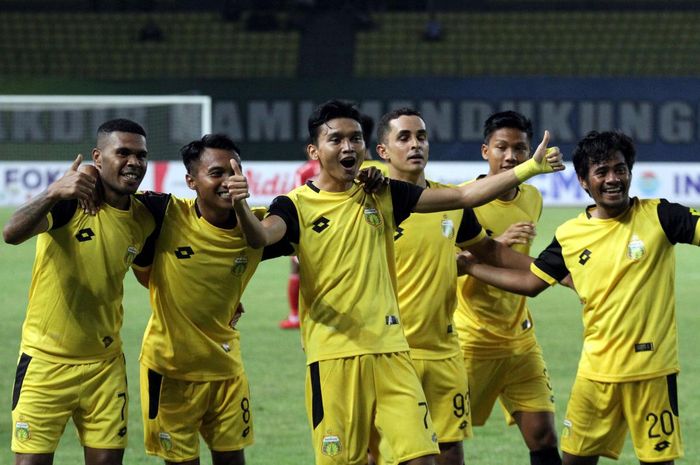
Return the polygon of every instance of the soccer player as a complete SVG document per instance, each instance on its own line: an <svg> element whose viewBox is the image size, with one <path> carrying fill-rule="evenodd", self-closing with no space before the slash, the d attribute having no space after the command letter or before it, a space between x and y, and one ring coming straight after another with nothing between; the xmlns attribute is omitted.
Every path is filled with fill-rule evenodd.
<svg viewBox="0 0 700 465"><path fill-rule="evenodd" d="M460 278L457 295L458 305L455 315L455 322L470 387L472 425L483 426L488 418L497 399L505 410L508 423L517 424L530 453L530 464L561 464L554 423L554 410L553 395L541 349L535 337L533 320L527 307L525 297L500 290L471 277ZM542 209L542 196L533 185L521 184L492 201L474 210L479 221L492 237L498 237L517 251L527 255ZM487 177L512 169L529 158L533 131L531 121L513 110L492 114L484 123L484 141L481 152L489 167Z"/></svg>
<svg viewBox="0 0 700 465"><path fill-rule="evenodd" d="M281 329L299 329L299 266L297 257L293 256L291 259L291 265L290 274L288 280L288 299L290 311L286 319L282 320L279 325ZM365 142L364 160L361 166L361 169L372 167L377 168L384 176L388 176L388 172L385 163L373 159L371 151L369 147L369 142L374 126L374 120L368 115L362 114L360 123L362 128L363 138ZM320 166L318 160L309 160L296 171L295 185L300 186L306 183L307 181L316 179L320 171Z"/></svg>
<svg viewBox="0 0 700 465"><path fill-rule="evenodd" d="M437 435L440 449L438 463L448 465L462 465L464 461L462 439L471 436L470 391L453 321L457 298L457 268L455 262L455 245L468 250L484 260L497 263L519 263L524 269L529 266L531 259L488 237L470 207L446 212L414 213L404 220L394 234L399 309L412 360L418 373ZM424 170L429 158L429 133L419 112L408 108L400 108L384 115L379 123L377 152L387 163L390 177L428 189L440 189L448 186L426 180Z"/></svg>
<svg viewBox="0 0 700 465"><path fill-rule="evenodd" d="M244 448L253 443L253 425L248 381L241 358L239 334L235 327L241 295L261 260L270 249L252 249L247 246L236 218L225 182L233 174L232 163L240 165L240 151L231 139L224 135L213 134L183 146L180 153L187 169L186 180L188 187L196 192L196 199L182 199L166 194L145 194L144 199L156 218L156 232L135 260L135 273L142 284L150 289L152 313L144 335L141 353L141 395L146 451L171 463L198 464L200 432L210 449L214 465L244 465ZM255 214L262 218L266 209L256 209Z"/></svg>
<svg viewBox="0 0 700 465"><path fill-rule="evenodd" d="M147 161L146 133L140 125L129 120L118 119L102 123L97 132L97 144L92 156L101 181L104 203L94 217L78 208L78 200L88 200L95 189L96 177L77 171L83 157L79 155L64 175L14 213L3 229L5 242L17 244L37 235L36 253L26 319L24 323L12 403L13 436L12 443L16 464L44 465L53 463L53 456L67 422L72 418L84 449L85 464L121 464L127 437L128 396L124 356L119 332L122 324L123 278L154 228L154 221L149 211L134 195L146 171Z"/></svg>
<svg viewBox="0 0 700 465"><path fill-rule="evenodd" d="M577 217L559 226L552 242L536 259L529 270L501 269L462 260L460 266L478 279L510 291L533 296L570 275L583 304L584 344L576 378L567 409L561 443L564 465L596 465L600 456L617 459L629 430L640 463L673 464L682 454L676 379L679 370L675 316L674 276L675 266L673 247L677 242L700 245L700 212L660 199L629 198L629 192L635 149L632 140L621 132L593 132L580 141L574 151L573 159L579 183L595 202Z"/></svg>
<svg viewBox="0 0 700 465"><path fill-rule="evenodd" d="M526 167L469 185L452 189L423 189L408 183L393 181L378 194L368 194L354 181L363 158L364 146L359 113L353 104L334 100L317 107L309 119L310 143L307 148L310 159L319 159L321 170L318 179L275 199L264 221L259 221L240 200L248 196L246 179L239 173L229 180L229 188L239 220L249 245L259 247L282 241L292 246L300 261L300 309L302 338L308 365L306 391L306 403L317 464L365 464L367 449L388 461L413 465L434 463L431 456L439 452L425 398L411 362L400 318L396 295L393 237L397 226L414 210L423 212L461 208L486 202L532 175L562 167L560 153L545 158L547 136Z"/></svg>

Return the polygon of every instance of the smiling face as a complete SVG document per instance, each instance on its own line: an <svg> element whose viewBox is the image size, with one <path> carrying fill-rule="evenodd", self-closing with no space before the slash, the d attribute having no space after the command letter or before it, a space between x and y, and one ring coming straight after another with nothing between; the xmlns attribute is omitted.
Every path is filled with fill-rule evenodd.
<svg viewBox="0 0 700 465"><path fill-rule="evenodd" d="M599 217L608 218L616 217L627 209L629 205L629 190L632 175L623 155L620 151L615 151L606 159L590 165L587 176L583 178L579 176L580 185L586 190L596 203Z"/></svg>
<svg viewBox="0 0 700 465"><path fill-rule="evenodd" d="M318 132L317 142L307 145L307 151L310 159L319 161L321 169L318 179L319 188L329 191L344 191L350 188L362 162L365 147L360 122L350 118L334 118L319 127Z"/></svg>
<svg viewBox="0 0 700 465"><path fill-rule="evenodd" d="M494 175L508 170L527 160L530 155L530 146L527 133L517 128L504 127L494 131L490 136L486 144L482 144L482 156L484 160L488 161L489 167L489 175Z"/></svg>
<svg viewBox="0 0 700 465"><path fill-rule="evenodd" d="M95 165L100 171L100 177L105 193L105 200L111 204L118 203L127 196L136 192L146 172L147 164L147 151L145 137L139 134L116 131L98 136L97 146L93 151L93 158Z"/></svg>
<svg viewBox="0 0 700 465"><path fill-rule="evenodd" d="M389 121L389 130L377 147L377 153L388 162L391 175L399 179L411 180L415 182L415 178L422 176L429 157L429 142L425 123L421 117L414 115L403 115Z"/></svg>
<svg viewBox="0 0 700 465"><path fill-rule="evenodd" d="M227 216L232 208L232 204L228 190L223 185L224 181L234 174L230 162L231 158L240 164L240 157L234 151L212 148L205 148L201 153L198 160L193 162L191 173L186 174L186 181L189 188L197 192L197 204L203 216L208 219L222 215Z"/></svg>

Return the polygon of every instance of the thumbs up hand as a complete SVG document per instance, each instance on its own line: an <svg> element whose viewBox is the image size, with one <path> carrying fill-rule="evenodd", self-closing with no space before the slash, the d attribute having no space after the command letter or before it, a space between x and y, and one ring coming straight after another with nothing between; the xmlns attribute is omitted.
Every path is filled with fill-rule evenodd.
<svg viewBox="0 0 700 465"><path fill-rule="evenodd" d="M78 155L64 175L49 186L47 190L50 197L56 200L63 200L76 199L80 201L90 201L94 198L96 189L97 177L92 174L83 171L80 166L83 160L82 154Z"/></svg>
<svg viewBox="0 0 700 465"><path fill-rule="evenodd" d="M240 166L236 159L231 159L230 162L234 174L227 179L224 183L224 186L228 191L233 205L250 197L249 188L247 180L243 174Z"/></svg>

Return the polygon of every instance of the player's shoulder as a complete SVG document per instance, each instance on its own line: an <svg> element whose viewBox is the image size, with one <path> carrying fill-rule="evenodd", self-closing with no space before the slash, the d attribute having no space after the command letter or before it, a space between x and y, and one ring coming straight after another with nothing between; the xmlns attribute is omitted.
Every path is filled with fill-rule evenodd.
<svg viewBox="0 0 700 465"><path fill-rule="evenodd" d="M435 189L444 188L453 188L457 187L456 185L447 183L443 183L432 180L430 180L426 179L426 182L429 188L437 188Z"/></svg>
<svg viewBox="0 0 700 465"><path fill-rule="evenodd" d="M535 198L542 198L542 194L536 186L526 183L524 183L519 186L523 196Z"/></svg>

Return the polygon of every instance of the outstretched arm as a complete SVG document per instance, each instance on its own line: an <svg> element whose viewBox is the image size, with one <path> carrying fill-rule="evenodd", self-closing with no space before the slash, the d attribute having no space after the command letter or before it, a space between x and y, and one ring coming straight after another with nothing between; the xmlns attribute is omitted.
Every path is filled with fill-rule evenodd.
<svg viewBox="0 0 700 465"><path fill-rule="evenodd" d="M46 231L49 226L47 215L53 206L60 201L72 199L85 200L91 199L95 190L96 178L90 175L79 171L78 168L82 161L82 155L78 155L67 172L45 190L17 209L5 225L3 231L3 236L6 243L19 244L38 234Z"/></svg>
<svg viewBox="0 0 700 465"><path fill-rule="evenodd" d="M488 284L510 292L527 296L532 297L537 295L550 286L544 281L527 269L518 269L493 266L476 262L475 258L467 253L458 254L457 260L459 273L468 274Z"/></svg>
<svg viewBox="0 0 700 465"><path fill-rule="evenodd" d="M528 270L533 258L525 254L515 251L503 243L485 236L485 238L480 241L465 248L479 260L479 261L495 267L511 268L521 270Z"/></svg>
<svg viewBox="0 0 700 465"><path fill-rule="evenodd" d="M287 230L287 225L279 216L271 215L261 221L254 215L247 203L246 199L250 196L247 181L236 161L232 159L231 165L235 174L229 178L226 183L239 224L249 246L253 248L259 248L276 243L283 238Z"/></svg>
<svg viewBox="0 0 700 465"><path fill-rule="evenodd" d="M428 189L424 191L415 207L414 211L423 213L456 209L477 207L491 201L530 178L540 174L564 170L562 156L558 148L554 147L548 149L547 145L549 141L549 132L545 131L543 139L532 158L512 169L493 176L489 176L455 188L433 189Z"/></svg>

